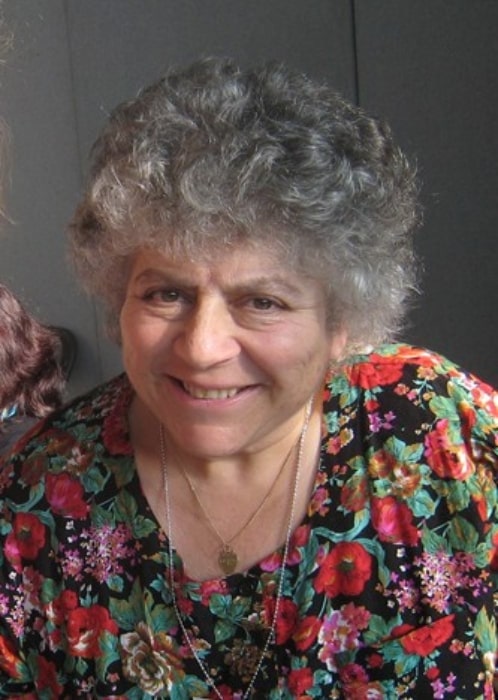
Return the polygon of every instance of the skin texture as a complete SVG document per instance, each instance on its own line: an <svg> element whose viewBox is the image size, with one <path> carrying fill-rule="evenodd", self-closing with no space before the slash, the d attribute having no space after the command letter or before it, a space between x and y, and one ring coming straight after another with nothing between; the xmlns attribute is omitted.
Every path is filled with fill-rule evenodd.
<svg viewBox="0 0 498 700"><path fill-rule="evenodd" d="M164 255L154 250L141 250L136 254L132 265L120 320L125 368L137 393L131 412L131 426L144 444L157 441L157 420L164 424L168 450L191 467L208 469L220 462L242 463L266 458L268 451L287 449L300 430L306 405L318 389L331 359L338 359L345 341L343 334L329 331L326 324L325 294L320 282L298 274L271 250L260 251L239 246L200 263Z"/></svg>

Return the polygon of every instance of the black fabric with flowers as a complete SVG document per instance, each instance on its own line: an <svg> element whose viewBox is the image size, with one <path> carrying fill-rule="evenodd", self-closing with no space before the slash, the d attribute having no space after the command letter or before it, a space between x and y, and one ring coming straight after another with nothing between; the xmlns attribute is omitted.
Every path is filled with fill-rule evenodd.
<svg viewBox="0 0 498 700"><path fill-rule="evenodd" d="M345 698L349 700L392 698L493 698L492 679L497 647L494 602L498 549L496 466L498 462L498 399L491 389L435 353L394 344L355 358L330 377L325 385L322 452L308 514L292 536L274 642L268 649L249 698ZM134 466L126 416L133 390L122 376L73 403L34 429L0 472L0 696L30 699L216 698L186 642L173 607L169 581L168 544L142 494ZM191 640L223 699L241 700L258 663L273 618L282 554L280 550L243 574L198 583L184 575L180 558L175 554L176 598Z"/></svg>

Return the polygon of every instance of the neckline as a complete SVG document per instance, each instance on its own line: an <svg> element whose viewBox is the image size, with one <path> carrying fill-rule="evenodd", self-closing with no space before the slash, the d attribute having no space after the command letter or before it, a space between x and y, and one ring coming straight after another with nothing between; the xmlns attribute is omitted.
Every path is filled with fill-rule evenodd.
<svg viewBox="0 0 498 700"><path fill-rule="evenodd" d="M259 577L262 573L273 574L273 568L266 568L261 565L275 557L280 561L284 548L284 542L280 547L244 571L218 577L200 580L190 577L185 570L183 559L174 546L173 553L175 560L175 568L181 577L184 586L191 590L204 586L217 586L224 585L228 589L235 587L248 577ZM129 456L133 462L134 467L132 479L124 487L132 492L138 504L139 513L147 513L147 517L155 522L156 528L156 534L161 543L161 550L166 561L168 556L169 540L166 532L160 524L143 492L134 459L134 451ZM293 530L291 536L291 546L293 536L298 529L308 524L316 514L310 514L313 498L322 484L320 476L324 469L324 457L327 441L327 435L320 437L320 445L318 461L314 480L305 514L299 523ZM289 566L293 565L291 559Z"/></svg>
<svg viewBox="0 0 498 700"><path fill-rule="evenodd" d="M118 432L122 431L122 445L128 442L128 449L121 455L130 459L133 466L132 477L123 487L130 491L132 495L137 501L139 513L147 514L148 518L154 522L156 526L155 534L161 542L161 551L166 562L168 555L169 540L167 534L158 521L142 489L136 466L135 457L128 420L128 410L134 395L133 389L125 373L122 377L126 378L129 390L123 398L121 409L123 413ZM177 550L173 547L173 554L175 558L175 568L181 576L184 585L193 591L202 586L219 586L224 585L228 589L238 585L246 578L260 577L262 573L273 574L273 569L261 567L274 556L280 561L284 548L283 542L278 549L266 556L244 571L214 578L199 580L192 578L186 573L183 560ZM305 514L299 523L292 531L291 540L298 529L307 525L316 514L310 514L313 498L322 484L320 477L325 468L325 456L329 435L326 433L321 435L316 471ZM321 399L322 415L327 403L327 399ZM325 380L325 389L329 381ZM288 564L292 566L292 561ZM278 571L278 566L274 569Z"/></svg>

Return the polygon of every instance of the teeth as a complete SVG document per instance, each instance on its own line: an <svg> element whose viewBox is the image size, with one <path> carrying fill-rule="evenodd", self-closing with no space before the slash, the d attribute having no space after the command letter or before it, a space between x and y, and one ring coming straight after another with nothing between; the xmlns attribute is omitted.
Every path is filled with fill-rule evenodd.
<svg viewBox="0 0 498 700"><path fill-rule="evenodd" d="M192 397L200 399L223 399L232 398L238 392L238 388L222 389L204 389L185 383L184 382L183 387Z"/></svg>

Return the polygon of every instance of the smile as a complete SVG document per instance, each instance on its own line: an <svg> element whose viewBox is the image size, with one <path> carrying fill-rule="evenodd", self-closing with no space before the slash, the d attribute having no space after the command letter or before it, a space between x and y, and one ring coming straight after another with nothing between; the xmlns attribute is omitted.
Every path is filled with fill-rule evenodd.
<svg viewBox="0 0 498 700"><path fill-rule="evenodd" d="M183 382L182 385L185 391L194 398L199 399L228 399L233 397L241 390L237 388L215 389L206 389Z"/></svg>

